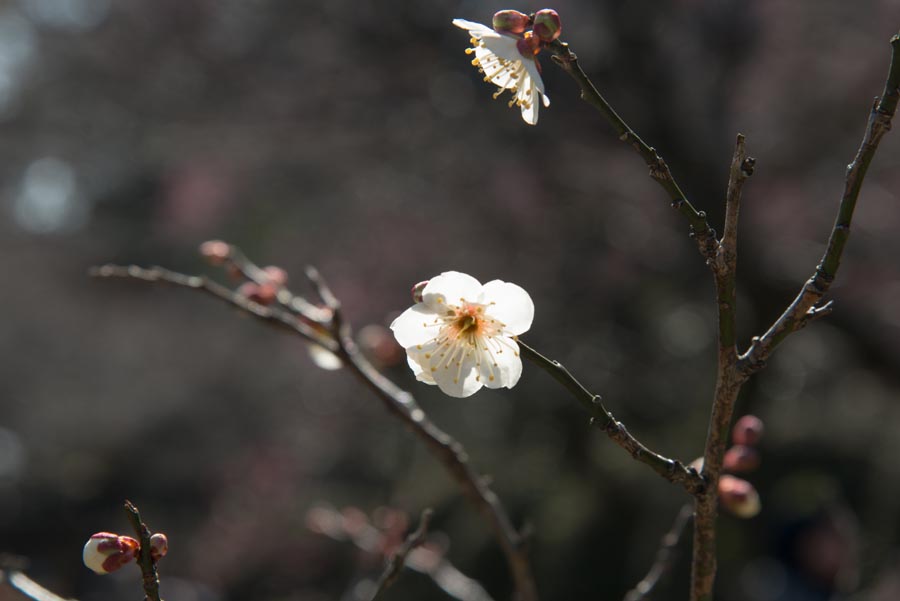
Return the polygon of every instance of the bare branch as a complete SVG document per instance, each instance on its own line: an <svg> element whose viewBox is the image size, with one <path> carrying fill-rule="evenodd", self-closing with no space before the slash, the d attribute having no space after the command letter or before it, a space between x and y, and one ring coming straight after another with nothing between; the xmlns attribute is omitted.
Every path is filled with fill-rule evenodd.
<svg viewBox="0 0 900 601"><path fill-rule="evenodd" d="M155 561L151 555L151 533L146 524L142 521L138 508L129 501L125 501L124 509L140 543L140 548L138 552L137 561L142 573L142 581L146 601L161 601L159 594L159 579Z"/></svg>
<svg viewBox="0 0 900 601"><path fill-rule="evenodd" d="M398 577L410 553L424 542L433 513L433 509L427 508L421 514L418 528L407 536L403 544L393 554L389 560L385 570L379 578L375 592L370 601L375 601L383 591L390 587Z"/></svg>
<svg viewBox="0 0 900 601"><path fill-rule="evenodd" d="M891 38L892 58L884 90L880 99L873 104L862 141L853 160L847 168L844 190L833 227L824 253L812 276L807 280L794 300L762 336L754 339L750 347L740 358L741 368L750 373L758 371L771 353L788 335L805 325L809 312L827 293L836 275L849 234L854 211L865 176L882 138L890 129L900 95L900 34Z"/></svg>
<svg viewBox="0 0 900 601"><path fill-rule="evenodd" d="M0 585L4 582L8 583L10 587L27 598L33 601L71 601L60 596L45 588L38 583L27 576L19 568L5 565L0 570Z"/></svg>
<svg viewBox="0 0 900 601"><path fill-rule="evenodd" d="M676 556L677 549L686 526L690 520L693 512L692 504L686 504L680 510L670 530L665 534L661 540L652 565L646 576L630 591L624 596L624 601L642 601L647 600L663 576L669 571Z"/></svg>
<svg viewBox="0 0 900 601"><path fill-rule="evenodd" d="M566 44L557 39L546 48L552 53L555 63L574 79L581 89L581 98L599 110L615 131L620 140L631 146L641 157L649 168L649 174L668 194L672 207L688 220L692 236L696 241L701 254L710 262L714 260L717 244L715 231L709 226L705 212L696 210L688 200L673 177L667 164L654 148L647 145L626 123L598 91L579 65L577 57Z"/></svg>
<svg viewBox="0 0 900 601"><path fill-rule="evenodd" d="M519 339L518 342L522 355L546 371L567 389L591 415L591 425L601 429L617 444L625 450L636 460L647 465L668 481L679 485L692 495L700 494L707 487L704 479L691 466L686 466L679 461L667 458L652 451L630 434L623 424L615 419L602 403L601 397L590 392L559 362L545 357Z"/></svg>

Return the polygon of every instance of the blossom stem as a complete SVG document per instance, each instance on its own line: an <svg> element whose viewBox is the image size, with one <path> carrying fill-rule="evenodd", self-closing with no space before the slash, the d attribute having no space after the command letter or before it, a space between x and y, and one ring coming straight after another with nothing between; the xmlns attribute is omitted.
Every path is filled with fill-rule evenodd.
<svg viewBox="0 0 900 601"><path fill-rule="evenodd" d="M715 258L717 243L715 231L709 226L705 212L699 211L690 203L674 178L668 165L655 149L644 142L618 114L599 92L580 66L576 55L566 43L557 40L545 46L552 54L553 61L575 80L581 89L581 98L599 111L613 128L621 141L631 146L641 157L649 168L649 174L667 193L674 208L687 219L692 234L702 255L709 261Z"/></svg>
<svg viewBox="0 0 900 601"><path fill-rule="evenodd" d="M142 573L142 582L145 595L145 601L161 601L159 593L159 579L156 564L151 555L151 532L147 526L141 519L140 513L137 507L129 501L125 501L124 508L128 518L138 538L140 545L137 561Z"/></svg>
<svg viewBox="0 0 900 601"><path fill-rule="evenodd" d="M604 431L616 444L626 451L636 460L647 465L666 480L679 485L692 495L697 496L706 490L706 483L694 468L685 465L680 461L667 458L651 450L630 434L624 425L616 419L603 404L600 395L593 394L558 361L549 359L519 339L518 342L522 355L540 367L567 389L591 415L590 424Z"/></svg>

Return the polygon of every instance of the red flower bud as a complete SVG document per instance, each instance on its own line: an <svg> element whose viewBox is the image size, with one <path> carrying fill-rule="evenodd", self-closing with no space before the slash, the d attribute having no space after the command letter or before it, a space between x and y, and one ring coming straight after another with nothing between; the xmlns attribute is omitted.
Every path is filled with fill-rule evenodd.
<svg viewBox="0 0 900 601"><path fill-rule="evenodd" d="M561 33L561 24L559 16L555 10L549 9L544 9L537 12L534 17L533 31L536 37L542 41L548 43L557 39Z"/></svg>
<svg viewBox="0 0 900 601"><path fill-rule="evenodd" d="M139 547L138 541L130 537L104 532L93 534L83 548L83 561L86 566L98 574L108 574L135 560Z"/></svg>
<svg viewBox="0 0 900 601"><path fill-rule="evenodd" d="M288 276L285 270L276 266L268 266L263 269L270 283L279 287L284 286L288 280Z"/></svg>
<svg viewBox="0 0 900 601"><path fill-rule="evenodd" d="M734 444L754 446L758 443L762 436L764 431L764 427L763 423L758 417L751 415L743 416L735 423L732 434Z"/></svg>
<svg viewBox="0 0 900 601"><path fill-rule="evenodd" d="M532 32L526 32L522 38L518 40L516 45L519 53L524 57L530 58L539 53L541 48L540 45L540 40L533 35Z"/></svg>
<svg viewBox="0 0 900 601"><path fill-rule="evenodd" d="M496 13L493 17L492 23L494 30L500 33L508 33L518 35L523 33L531 24L531 20L528 15L515 10L503 10Z"/></svg>
<svg viewBox="0 0 900 601"><path fill-rule="evenodd" d="M724 457L723 466L725 470L734 473L748 472L756 470L760 464L760 457L758 451L751 447L743 445L735 445L727 450Z"/></svg>
<svg viewBox="0 0 900 601"><path fill-rule="evenodd" d="M722 475L718 484L719 500L723 508L738 517L748 519L758 514L761 508L760 497L754 486L745 480L728 475Z"/></svg>
<svg viewBox="0 0 900 601"><path fill-rule="evenodd" d="M423 302L423 291L429 281L425 280L418 283L413 286L411 290L412 298L415 303L419 303Z"/></svg>
<svg viewBox="0 0 900 601"><path fill-rule="evenodd" d="M152 561L157 561L166 555L168 550L168 541L166 535L162 533L155 533L150 538L150 550Z"/></svg>
<svg viewBox="0 0 900 601"><path fill-rule="evenodd" d="M222 265L230 256L231 250L230 245L220 240L211 240L202 243L199 250L201 255L212 265Z"/></svg>
<svg viewBox="0 0 900 601"><path fill-rule="evenodd" d="M245 282L237 289L237 294L244 296L249 300L266 306L271 304L275 301L277 294L277 287L269 283L261 284L257 284L254 282Z"/></svg>

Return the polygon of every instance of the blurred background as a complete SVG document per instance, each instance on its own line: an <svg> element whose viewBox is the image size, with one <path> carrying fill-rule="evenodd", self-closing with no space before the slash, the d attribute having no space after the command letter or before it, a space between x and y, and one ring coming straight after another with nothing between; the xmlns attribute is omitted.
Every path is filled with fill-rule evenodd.
<svg viewBox="0 0 900 601"><path fill-rule="evenodd" d="M318 370L302 344L202 295L134 282L90 280L87 268L105 262L156 264L191 273L209 271L195 251L209 237L233 241L260 264L284 266L302 292L302 267L313 263L323 272L391 379L413 392L435 421L465 444L475 468L487 474L518 524L533 527L532 556L542 599L620 599L648 570L658 542L687 498L589 427L581 408L543 373L528 364L518 387L454 400L419 382L378 337L408 303L411 284L449 269L516 282L531 293L538 312L527 342L569 366L644 443L687 462L702 453L714 375L714 300L711 280L679 218L638 158L579 97L574 83L544 56L543 75L552 104L530 128L469 65L466 33L449 25L455 16L487 23L496 9L544 9L536 2L368 0L7 0L0 4L0 450L0 551L27 558L29 575L63 596L88 601L140 596L138 571L130 568L101 579L81 565L81 547L93 531L129 532L120 503L131 498L171 543L161 571L166 601L353 600L380 571L382 557L310 530L310 510L327 507L383 525L433 506L436 542L460 571L478 580L496 601L511 598L510 580L499 548L438 463L347 373ZM660 150L688 195L720 231L724 192L735 133L745 133L758 170L745 187L739 256L740 346L767 327L810 274L822 251L873 97L881 92L900 15L896 0L679 0L559 0L563 34L602 93L645 140ZM762 496L763 512L750 521L721 517L719 599L726 601L889 600L900 598L900 462L900 169L900 134L888 134L869 172L833 297L836 313L790 338L743 393L738 410L765 420L761 469L748 476ZM425 576L405 572L386 599L449 599ZM657 598L687 598L686 544Z"/></svg>

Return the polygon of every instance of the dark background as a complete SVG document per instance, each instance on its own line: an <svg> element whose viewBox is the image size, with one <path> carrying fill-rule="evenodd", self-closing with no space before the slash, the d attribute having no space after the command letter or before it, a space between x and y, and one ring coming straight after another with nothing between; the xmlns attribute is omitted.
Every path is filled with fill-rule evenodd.
<svg viewBox="0 0 900 601"><path fill-rule="evenodd" d="M468 65L466 33L449 25L454 16L485 22L506 3L465 1L288 0L20 0L0 3L0 549L30 559L29 575L60 594L89 601L140 596L137 569L99 578L80 564L81 547L91 532L129 530L120 503L132 498L153 528L167 532L172 550L161 566L166 601L355 599L355 582L378 573L381 559L307 530L305 515L317 503L373 511L384 504L412 514L435 507L434 530L447 535L449 559L501 600L511 596L506 564L482 522L435 461L348 374L315 369L301 341L273 331L203 296L131 282L89 280L88 266L111 261L205 271L195 249L205 238L227 238L261 263L282 265L299 281L304 264L314 264L327 276L355 326L384 325L409 304L410 285L447 269L520 283L534 297L537 318L525 340L569 366L647 445L685 461L701 455L714 376L714 307L711 280L679 218L641 161L579 97L574 83L543 55L544 80L553 105L529 128ZM559 1L564 35L599 88L637 132L666 157L683 189L719 229L734 135L743 132L758 170L745 188L739 260L740 346L765 329L808 277L820 255L873 98L881 92L900 13L896 0ZM719 599L741 601L897 598L900 471L900 237L900 136L889 133L869 172L833 296L836 313L791 338L744 391L738 411L758 413L767 425L761 470L750 477L761 493L764 510L753 521L721 518ZM459 438L519 522L533 525L532 555L542 599L617 599L640 578L686 496L589 428L581 408L543 373L528 364L518 387L454 400L414 380L403 363L386 372L415 395L437 423ZM447 599L424 577L406 573L386 599ZM688 567L683 554L660 599L685 599Z"/></svg>

